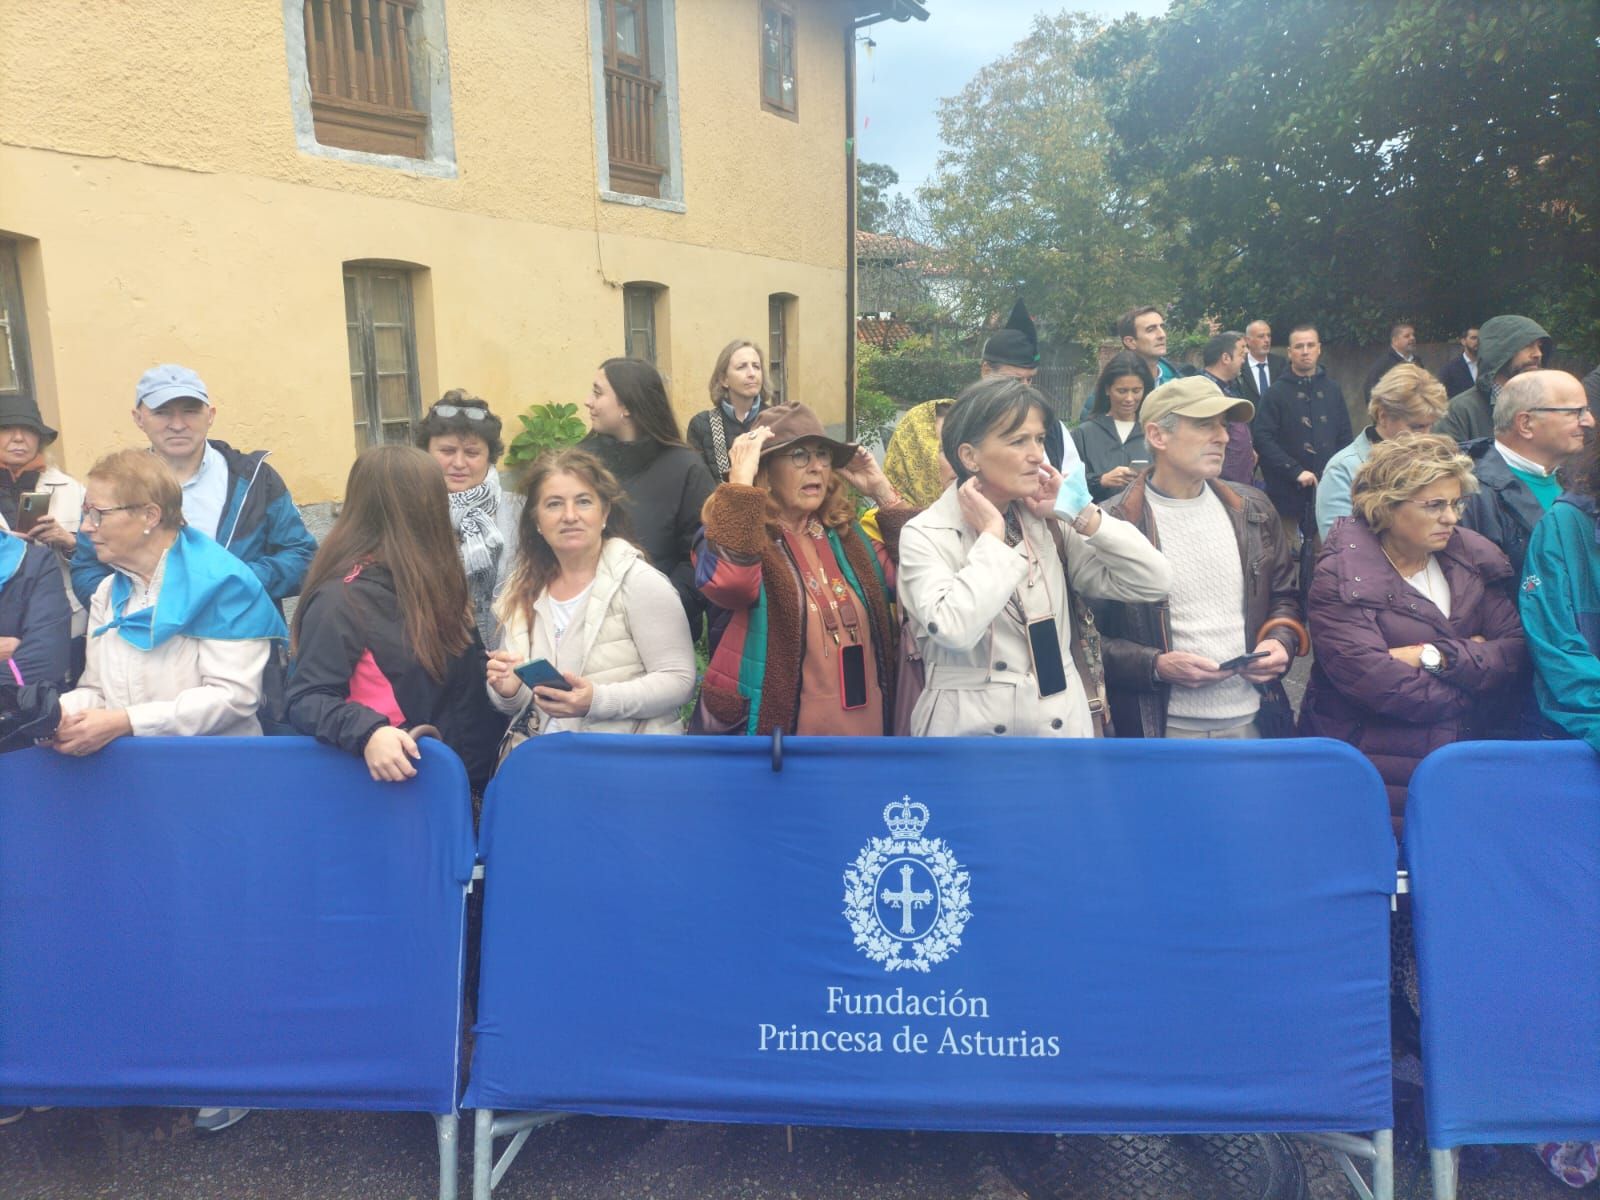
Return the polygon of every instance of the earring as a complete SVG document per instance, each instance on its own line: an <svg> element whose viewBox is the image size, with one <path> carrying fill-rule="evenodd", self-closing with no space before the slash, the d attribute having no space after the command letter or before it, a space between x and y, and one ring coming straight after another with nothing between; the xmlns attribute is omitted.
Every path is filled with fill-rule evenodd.
<svg viewBox="0 0 1600 1200"><path fill-rule="evenodd" d="M152 528L148 527L143 530L143 536L147 537L152 533Z"/></svg>

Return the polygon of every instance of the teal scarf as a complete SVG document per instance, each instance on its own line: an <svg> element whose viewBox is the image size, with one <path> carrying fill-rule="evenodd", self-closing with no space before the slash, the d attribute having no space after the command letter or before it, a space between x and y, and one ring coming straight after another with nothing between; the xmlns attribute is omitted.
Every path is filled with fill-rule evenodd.
<svg viewBox="0 0 1600 1200"><path fill-rule="evenodd" d="M281 616L252 570L209 536L185 526L167 553L161 586L155 603L130 614L125 611L133 589L130 577L118 570L111 586L111 620L94 631L97 637L114 629L133 647L148 652L176 635L231 641L265 638L283 640L288 634Z"/></svg>

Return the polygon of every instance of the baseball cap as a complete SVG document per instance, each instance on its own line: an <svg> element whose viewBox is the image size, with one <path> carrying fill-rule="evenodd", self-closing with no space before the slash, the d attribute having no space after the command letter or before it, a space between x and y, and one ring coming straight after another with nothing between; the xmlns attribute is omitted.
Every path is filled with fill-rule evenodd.
<svg viewBox="0 0 1600 1200"><path fill-rule="evenodd" d="M206 385L195 371L177 364L162 364L148 370L140 377L136 389L136 406L141 404L152 411L175 399L191 398L198 399L209 406L210 402Z"/></svg>
<svg viewBox="0 0 1600 1200"><path fill-rule="evenodd" d="M1139 420L1142 424L1156 421L1170 413L1200 419L1226 413L1228 420L1250 421L1256 411L1252 402L1224 394L1216 384L1202 375L1177 379L1157 387L1145 397L1139 410Z"/></svg>

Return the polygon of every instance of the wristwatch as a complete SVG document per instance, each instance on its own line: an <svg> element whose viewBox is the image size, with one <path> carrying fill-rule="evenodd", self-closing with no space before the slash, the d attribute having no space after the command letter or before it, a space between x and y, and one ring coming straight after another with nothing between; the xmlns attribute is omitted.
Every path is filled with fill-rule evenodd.
<svg viewBox="0 0 1600 1200"><path fill-rule="evenodd" d="M1420 658L1422 667L1431 674L1438 675L1443 669L1445 664L1442 654L1435 645L1429 643L1421 645Z"/></svg>

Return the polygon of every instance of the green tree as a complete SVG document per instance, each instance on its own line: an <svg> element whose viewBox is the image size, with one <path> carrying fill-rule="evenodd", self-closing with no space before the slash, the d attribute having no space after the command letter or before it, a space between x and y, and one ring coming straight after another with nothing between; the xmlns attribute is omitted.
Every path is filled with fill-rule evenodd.
<svg viewBox="0 0 1600 1200"><path fill-rule="evenodd" d="M898 173L889 165L862 161L857 163L857 228L864 231L888 233L887 224L891 209L891 201L888 193L899 181Z"/></svg>
<svg viewBox="0 0 1600 1200"><path fill-rule="evenodd" d="M1109 335L1116 316L1136 303L1162 303L1172 292L1172 272L1163 257L1174 231L1150 221L1142 195L1115 185L1108 169L1109 136L1098 84L1080 72L1080 60L1101 26L1082 14L1037 18L1028 38L999 60L984 68L958 96L941 102L939 118L944 147L932 182L920 192L934 235L961 285L969 320L1007 310L1020 292L1045 331L1090 345Z"/></svg>
<svg viewBox="0 0 1600 1200"><path fill-rule="evenodd" d="M1148 195L1150 220L1188 230L1170 249L1186 317L1212 310L1230 323L1264 315L1280 328L1301 318L1319 321L1325 340L1380 340L1394 317L1413 317L1424 335L1445 336L1502 311L1565 321L1557 339L1600 351L1600 287L1591 266L1600 259L1595 222L1600 76L1595 68L1600 6L1588 0L1394 0L1379 4L1331 4L1323 0L1177 0L1163 18L1123 20L1104 33L1085 60L1086 73L1103 84L1116 146L1111 163L1118 187Z"/></svg>

